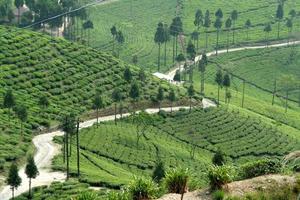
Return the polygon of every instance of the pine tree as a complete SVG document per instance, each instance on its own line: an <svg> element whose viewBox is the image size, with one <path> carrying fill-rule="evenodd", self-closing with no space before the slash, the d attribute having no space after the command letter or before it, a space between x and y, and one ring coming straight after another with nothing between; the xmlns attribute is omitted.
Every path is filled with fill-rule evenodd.
<svg viewBox="0 0 300 200"><path fill-rule="evenodd" d="M11 117L11 110L16 104L15 98L13 94L12 90L9 90L5 93L3 103L3 107L8 109L9 115L9 121Z"/></svg>
<svg viewBox="0 0 300 200"><path fill-rule="evenodd" d="M16 164L14 163L13 163L10 168L8 176L6 181L8 185L12 186L11 187L12 193L12 199L14 199L14 193L15 189L19 187L21 184L22 180L19 175L18 172L18 168Z"/></svg>
<svg viewBox="0 0 300 200"><path fill-rule="evenodd" d="M220 88L222 87L223 83L223 78L222 71L220 70L218 70L216 74L215 81L217 83L218 87L218 107L219 105L220 100L219 102L220 99L219 97L220 95Z"/></svg>
<svg viewBox="0 0 300 200"><path fill-rule="evenodd" d="M99 109L105 108L103 107L105 106L102 98L99 94L96 94L95 98L94 99L93 106L95 110L96 108L97 120L97 127L98 129L99 117Z"/></svg>
<svg viewBox="0 0 300 200"><path fill-rule="evenodd" d="M195 94L195 91L193 85L191 84L188 89L188 95L190 99L190 107L189 112L191 112L192 104L192 99Z"/></svg>
<svg viewBox="0 0 300 200"><path fill-rule="evenodd" d="M168 100L170 101L171 105L171 114L173 110L172 111L173 107L173 102L177 101L176 100L176 95L174 89L172 89L169 91Z"/></svg>
<svg viewBox="0 0 300 200"><path fill-rule="evenodd" d="M33 156L29 156L27 160L27 164L25 168L25 173L29 179L29 198L33 198L32 197L31 182L33 178L34 179L38 176L39 172L34 160Z"/></svg>
<svg viewBox="0 0 300 200"><path fill-rule="evenodd" d="M158 89L157 98L158 103L159 101L159 111L161 108L161 102L163 101L164 97L164 91L162 87L160 86Z"/></svg>

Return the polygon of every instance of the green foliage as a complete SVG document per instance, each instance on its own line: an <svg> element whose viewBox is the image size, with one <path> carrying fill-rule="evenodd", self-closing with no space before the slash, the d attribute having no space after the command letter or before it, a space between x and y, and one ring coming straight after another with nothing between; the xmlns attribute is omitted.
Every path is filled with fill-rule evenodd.
<svg viewBox="0 0 300 200"><path fill-rule="evenodd" d="M25 172L28 178L36 178L39 173L39 172L35 163L33 156L29 156L27 160L27 163L25 168Z"/></svg>
<svg viewBox="0 0 300 200"><path fill-rule="evenodd" d="M16 164L14 163L13 162L10 168L8 176L6 181L8 185L10 185L12 189L16 189L21 184L22 180L19 175L18 172L18 168Z"/></svg>
<svg viewBox="0 0 300 200"><path fill-rule="evenodd" d="M211 166L208 173L208 177L210 186L213 190L218 189L220 189L225 185L233 180L235 173L234 168L231 166L226 165L218 166L213 166L215 165Z"/></svg>
<svg viewBox="0 0 300 200"><path fill-rule="evenodd" d="M100 199L97 194L96 194L92 192L83 192L83 193L78 195L77 197L71 199L74 200L100 200Z"/></svg>
<svg viewBox="0 0 300 200"><path fill-rule="evenodd" d="M223 152L219 149L218 149L216 153L214 155L212 159L212 163L215 165L220 166L224 164L225 164L225 156Z"/></svg>
<svg viewBox="0 0 300 200"><path fill-rule="evenodd" d="M190 173L188 169L180 168L172 168L174 169L169 169L166 173L166 178L165 176L164 182L169 193L175 193L182 194L186 192L187 188L188 180L190 176Z"/></svg>
<svg viewBox="0 0 300 200"><path fill-rule="evenodd" d="M241 177L245 179L251 178L263 175L275 173L279 173L282 169L282 166L280 161L276 160L270 160L264 159L266 160L260 160L247 163L241 166Z"/></svg>
<svg viewBox="0 0 300 200"><path fill-rule="evenodd" d="M213 200L223 200L225 196L225 194L223 190L217 190L213 192L212 197L213 195Z"/></svg>
<svg viewBox="0 0 300 200"><path fill-rule="evenodd" d="M138 177L134 177L127 188L128 193L129 193L132 200L148 200L152 199L156 197L158 191L158 187L157 186L152 180L144 178Z"/></svg>
<svg viewBox="0 0 300 200"><path fill-rule="evenodd" d="M162 161L158 161L156 164L152 174L152 178L154 181L159 183L165 176L166 172L165 171L164 163Z"/></svg>

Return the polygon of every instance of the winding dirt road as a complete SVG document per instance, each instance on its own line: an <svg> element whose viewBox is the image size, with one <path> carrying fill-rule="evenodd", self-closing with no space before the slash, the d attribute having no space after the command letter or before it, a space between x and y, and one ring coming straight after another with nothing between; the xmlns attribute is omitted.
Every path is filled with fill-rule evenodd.
<svg viewBox="0 0 300 200"><path fill-rule="evenodd" d="M34 157L38 167L40 173L38 177L32 181L32 186L34 187L51 184L54 181L65 181L65 174L61 172L55 172L51 171L51 163L54 156L58 154L60 149L59 145L55 144L53 141L53 137L63 135L63 131L55 131L48 133L39 135L33 138L33 142L36 148L36 153ZM16 196L27 191L28 191L28 180L24 172L24 166L19 172L19 174L22 179L22 183L20 187L19 186L15 193ZM0 189L0 200L9 200L11 197L11 191L9 186L6 186ZM267 46L254 46L250 47L245 47L229 49L229 52L241 51L241 50L266 48ZM92 126L96 121L96 119L92 119L84 122L80 124L80 128L84 128ZM215 103L207 99L203 99L202 103L204 108L210 107L214 107L217 105ZM176 72L179 68L183 69L183 66L179 66L166 74L165 73L164 77L168 77L172 80ZM114 115L99 118L99 121L107 121L114 120ZM268 47L278 47L287 46L289 43L283 43L279 44L269 45ZM146 112L151 113L157 113L159 109L147 109ZM173 110L175 111L181 108L189 108L187 107L174 107ZM221 50L217 53L221 54L227 52L227 50ZM215 52L207 53L207 56L215 55ZM201 55L195 58L195 62L201 59ZM300 41L296 41L289 44L300 44ZM168 111L172 110L169 108L162 108L162 110ZM128 113L127 114L123 114L123 116L127 116L131 114ZM116 118L120 118L119 114Z"/></svg>
<svg viewBox="0 0 300 200"><path fill-rule="evenodd" d="M254 49L258 49L271 48L282 47L290 45L295 45L300 44L300 41L292 41L290 42L288 44L288 42L276 44L270 45L250 46L235 48L229 49L228 52L233 52L247 50ZM183 66L185 65L181 65L175 68L174 68L165 74L164 76L170 79L171 80L173 80L174 75L175 77L176 72L178 69L183 70ZM217 54L215 53L217 52L214 51L206 53L207 57L213 56ZM223 50L218 50L218 55L221 54L227 53L227 49L221 49ZM198 62L202 57L202 55L200 55L195 58L195 62Z"/></svg>

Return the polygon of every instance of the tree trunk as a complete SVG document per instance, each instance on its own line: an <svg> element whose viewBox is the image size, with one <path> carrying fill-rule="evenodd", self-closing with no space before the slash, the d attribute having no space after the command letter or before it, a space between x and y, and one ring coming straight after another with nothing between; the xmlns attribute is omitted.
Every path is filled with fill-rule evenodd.
<svg viewBox="0 0 300 200"><path fill-rule="evenodd" d="M115 102L115 119L114 120L116 126L117 123L117 115L116 117L117 113L117 104Z"/></svg>
<svg viewBox="0 0 300 200"><path fill-rule="evenodd" d="M164 55L164 66L166 66L166 62L167 52L167 41L165 41L165 47L164 52L165 50Z"/></svg>
<svg viewBox="0 0 300 200"><path fill-rule="evenodd" d="M68 152L69 154L68 150L69 152L69 146L68 148L69 144L68 145L69 141L68 142L69 138L68 140L68 134L66 131L66 152L67 166L67 173L66 180L69 180L69 159Z"/></svg>
<svg viewBox="0 0 300 200"><path fill-rule="evenodd" d="M97 127L98 129L99 117L99 110L98 107L96 113L97 111Z"/></svg>
<svg viewBox="0 0 300 200"><path fill-rule="evenodd" d="M227 94L228 88L226 86L225 91L225 103L227 103Z"/></svg>
<svg viewBox="0 0 300 200"><path fill-rule="evenodd" d="M178 54L178 34L176 37L176 43L175 41L176 49L176 53L175 51L176 58Z"/></svg>
<svg viewBox="0 0 300 200"><path fill-rule="evenodd" d="M14 200L14 189L16 188L12 187L11 190L12 188L12 200Z"/></svg>
<svg viewBox="0 0 300 200"><path fill-rule="evenodd" d="M232 43L235 44L235 20L233 20L233 39Z"/></svg>
<svg viewBox="0 0 300 200"><path fill-rule="evenodd" d="M158 51L158 73L160 70L160 57L161 45L162 44L158 43L158 48L159 46Z"/></svg>
<svg viewBox="0 0 300 200"><path fill-rule="evenodd" d="M247 39L248 41L249 39L249 29L248 27L246 31Z"/></svg>
<svg viewBox="0 0 300 200"><path fill-rule="evenodd" d="M220 90L220 85L218 83L218 105L219 107L219 102Z"/></svg>
<svg viewBox="0 0 300 200"><path fill-rule="evenodd" d="M228 31L227 34L227 54L229 50L229 30L226 31Z"/></svg>
<svg viewBox="0 0 300 200"><path fill-rule="evenodd" d="M288 105L288 101L289 91L287 89L286 94L286 100L285 111L287 114Z"/></svg>
<svg viewBox="0 0 300 200"><path fill-rule="evenodd" d="M18 7L18 25L20 25L20 7Z"/></svg>
<svg viewBox="0 0 300 200"><path fill-rule="evenodd" d="M65 163L66 153L66 133L64 133L63 144L63 163Z"/></svg>
<svg viewBox="0 0 300 200"><path fill-rule="evenodd" d="M206 27L206 50L208 47L208 29Z"/></svg>
<svg viewBox="0 0 300 200"><path fill-rule="evenodd" d="M173 111L173 102L171 100L171 114Z"/></svg>
<svg viewBox="0 0 300 200"><path fill-rule="evenodd" d="M272 105L274 105L275 97L277 88L276 90L277 86L277 83L275 78L274 87L272 101Z"/></svg>
<svg viewBox="0 0 300 200"><path fill-rule="evenodd" d="M29 178L29 198L32 199L31 188L31 178Z"/></svg>
<svg viewBox="0 0 300 200"><path fill-rule="evenodd" d="M80 153L79 138L79 118L77 121L76 139L77 147L77 175L79 178L80 174Z"/></svg>
<svg viewBox="0 0 300 200"><path fill-rule="evenodd" d="M175 36L173 36L173 63L175 63Z"/></svg>
<svg viewBox="0 0 300 200"><path fill-rule="evenodd" d="M182 192L181 196L181 200L183 200L184 194L184 192Z"/></svg>
<svg viewBox="0 0 300 200"><path fill-rule="evenodd" d="M192 97L190 97L190 105L189 112L191 112L192 102Z"/></svg>
<svg viewBox="0 0 300 200"><path fill-rule="evenodd" d="M280 33L279 35L280 31L280 21L279 19L278 24L277 37L278 40L280 35Z"/></svg>
<svg viewBox="0 0 300 200"><path fill-rule="evenodd" d="M242 108L244 108L244 101L245 87L245 80L243 80L243 88L242 101Z"/></svg>
<svg viewBox="0 0 300 200"><path fill-rule="evenodd" d="M218 55L218 49L219 35L219 28L217 31L217 38L216 51L216 55Z"/></svg>
<svg viewBox="0 0 300 200"><path fill-rule="evenodd" d="M204 73L206 72L202 71L201 72L201 91L200 92L203 96L204 94L204 76L205 74Z"/></svg>

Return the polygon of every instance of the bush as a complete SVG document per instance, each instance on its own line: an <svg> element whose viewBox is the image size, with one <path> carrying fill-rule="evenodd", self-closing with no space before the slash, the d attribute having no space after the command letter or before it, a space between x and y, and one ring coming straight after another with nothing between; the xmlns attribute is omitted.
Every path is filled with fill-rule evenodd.
<svg viewBox="0 0 300 200"><path fill-rule="evenodd" d="M107 200L129 200L128 193L124 192L125 191L119 192L112 191L108 193L107 196Z"/></svg>
<svg viewBox="0 0 300 200"><path fill-rule="evenodd" d="M218 166L225 164L225 157L222 151L219 149L214 155L212 159L212 163L215 165L219 165Z"/></svg>
<svg viewBox="0 0 300 200"><path fill-rule="evenodd" d="M232 181L234 176L234 168L226 165L218 166L213 165L209 170L208 175L209 182L212 190L219 189L221 189L223 185L224 185Z"/></svg>
<svg viewBox="0 0 300 200"><path fill-rule="evenodd" d="M155 198L158 191L158 188L156 184L151 180L143 178L140 178L134 177L134 179L129 185L127 189L128 192L132 200L149 200Z"/></svg>
<svg viewBox="0 0 300 200"><path fill-rule="evenodd" d="M152 179L157 182L160 182L165 176L165 170L163 162L160 161L156 163L152 176Z"/></svg>
<svg viewBox="0 0 300 200"><path fill-rule="evenodd" d="M225 191L219 190L216 191L212 194L213 200L223 200L225 195L224 192Z"/></svg>
<svg viewBox="0 0 300 200"><path fill-rule="evenodd" d="M189 172L188 169L176 168L177 169L172 169L168 171L167 171L165 179L165 184L169 193L175 193L182 194L186 192L187 188L187 184L189 176Z"/></svg>
<svg viewBox="0 0 300 200"><path fill-rule="evenodd" d="M280 172L282 168L282 166L280 162L276 160L261 160L257 161L251 162L245 164L241 166L241 170L240 174L241 178L246 178L244 179L251 178L267 174L276 173Z"/></svg>

